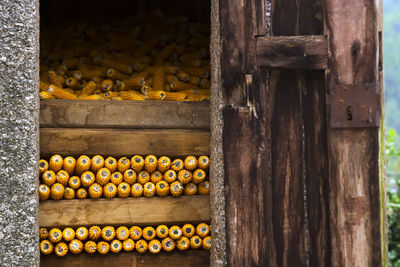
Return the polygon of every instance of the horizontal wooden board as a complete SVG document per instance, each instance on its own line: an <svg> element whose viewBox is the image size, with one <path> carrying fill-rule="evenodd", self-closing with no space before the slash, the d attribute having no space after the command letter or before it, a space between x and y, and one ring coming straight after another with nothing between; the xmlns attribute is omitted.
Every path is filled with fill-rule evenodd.
<svg viewBox="0 0 400 267"><path fill-rule="evenodd" d="M40 202L39 213L39 223L41 227L74 227L96 225L123 225L127 226L136 225L143 225L174 224L195 223L205 221L210 221L209 195L199 195L197 196L167 197L139 198L92 199L78 200L61 200L57 201L49 200Z"/></svg>
<svg viewBox="0 0 400 267"><path fill-rule="evenodd" d="M79 100L41 100L40 107L40 123L41 127L48 127L52 128L61 127L98 128L169 128L192 129L209 129L209 102L199 102L147 101L101 101Z"/></svg>
<svg viewBox="0 0 400 267"><path fill-rule="evenodd" d="M188 251L175 251L171 253L162 252L156 255L151 254L148 252L144 254L139 254L136 252L129 253L125 252L114 254L109 253L105 255L96 254L92 255L87 254L73 255L68 255L64 257L59 257L55 255L47 256L42 255L40 265L42 267L90 267L168 267L172 266L187 267L201 267L210 266L210 254L208 251L200 250L192 250Z"/></svg>
<svg viewBox="0 0 400 267"><path fill-rule="evenodd" d="M40 128L40 151L42 156L54 154L69 155L78 155L82 154L93 155L97 154L115 156L130 155L139 154L144 155L149 154L175 156L196 155L208 155L210 152L209 144L210 136L209 132L205 130L157 130L153 129L145 130L133 129L129 130L119 129L92 129L70 128Z"/></svg>
<svg viewBox="0 0 400 267"><path fill-rule="evenodd" d="M323 36L285 36L263 37L256 38L256 65L261 66L278 68L301 69L326 69L328 65L328 46L327 37Z"/></svg>

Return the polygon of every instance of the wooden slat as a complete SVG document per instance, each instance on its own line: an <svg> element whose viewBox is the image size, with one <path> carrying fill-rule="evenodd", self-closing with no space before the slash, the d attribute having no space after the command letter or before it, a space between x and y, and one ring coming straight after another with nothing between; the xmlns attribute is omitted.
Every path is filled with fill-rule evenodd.
<svg viewBox="0 0 400 267"><path fill-rule="evenodd" d="M143 155L148 154L177 156L192 155L208 155L210 150L209 147L209 132L200 130L141 130L137 129L133 130L95 129L65 128L40 128L40 151L42 156L54 154L71 155L78 155L83 154L92 155L97 154L115 156L130 155L139 154Z"/></svg>
<svg viewBox="0 0 400 267"><path fill-rule="evenodd" d="M259 66L294 69L326 69L328 62L328 49L327 38L324 36L285 36L263 37L256 38L256 64Z"/></svg>
<svg viewBox="0 0 400 267"><path fill-rule="evenodd" d="M93 255L84 254L76 255L68 255L64 257L59 257L55 255L47 256L41 256L40 261L40 266L43 267L111 267L166 267L174 266L185 267L204 267L209 266L209 261L210 254L208 251L200 250L192 250L188 251L175 251L171 253L160 252L159 254L155 255L149 253L139 254L136 252L129 253L123 252L116 254L112 254L112 252L106 255L95 254Z"/></svg>
<svg viewBox="0 0 400 267"><path fill-rule="evenodd" d="M192 129L209 129L209 102L176 102L168 101L164 102L148 101L107 101L73 100L41 100L40 107L40 127L65 127L72 128L76 127L83 128L169 128Z"/></svg>
<svg viewBox="0 0 400 267"><path fill-rule="evenodd" d="M329 164L330 168L329 177L329 202L330 228L331 266L387 266L384 241L385 232L383 215L386 209L383 196L384 186L384 177L380 177L384 172L384 164L380 156L383 150L380 146L380 128L369 128L355 129L330 129L329 136ZM368 0L351 1L343 0L324 0L325 9L326 33L329 37L331 57L327 83L331 93L339 84L353 85L378 82L381 77L379 70L379 30L378 13L382 1Z"/></svg>
<svg viewBox="0 0 400 267"><path fill-rule="evenodd" d="M210 220L209 199L209 195L199 195L197 196L183 196L178 198L172 197L135 198L95 199L76 200L44 201L40 202L39 213L39 225L42 227L63 227L68 226L73 227L95 225L147 225L195 223Z"/></svg>

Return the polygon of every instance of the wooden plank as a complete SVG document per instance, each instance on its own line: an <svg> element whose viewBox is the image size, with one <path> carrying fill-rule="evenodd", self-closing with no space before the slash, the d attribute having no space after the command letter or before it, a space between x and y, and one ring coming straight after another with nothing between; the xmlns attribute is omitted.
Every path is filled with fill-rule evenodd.
<svg viewBox="0 0 400 267"><path fill-rule="evenodd" d="M326 69L328 64L328 47L327 38L324 36L315 36L312 35L308 36L286 36L260 37L256 39L256 65L261 66L278 68L297 69Z"/></svg>
<svg viewBox="0 0 400 267"><path fill-rule="evenodd" d="M149 101L107 101L73 100L41 100L40 107L40 126L52 128L65 127L72 128L76 127L81 128L169 128L192 129L209 129L209 102L177 102L167 101L163 102Z"/></svg>
<svg viewBox="0 0 400 267"><path fill-rule="evenodd" d="M42 156L55 154L70 155L78 155L82 154L93 155L97 154L115 156L130 155L139 154L144 155L149 154L174 156L195 155L209 155L209 141L210 137L208 131L198 130L141 130L137 129L133 130L95 129L65 128L40 128L40 151Z"/></svg>
<svg viewBox="0 0 400 267"><path fill-rule="evenodd" d="M330 129L329 136L330 145L329 202L331 246L331 266L385 266L386 258L383 241L385 234L383 215L386 206L380 201L384 186L381 182L379 162L380 151L379 146L379 128L362 128L358 129ZM325 10L326 32L329 36L331 58L330 63L330 70L327 83L331 92L340 84L354 85L379 82L379 28L378 15L381 1L369 0L352 1L340 0L324 0Z"/></svg>
<svg viewBox="0 0 400 267"><path fill-rule="evenodd" d="M123 252L116 254L111 253L104 255L97 254L91 255L86 254L74 255L70 254L64 257L59 257L54 255L48 256L41 255L40 260L40 267L55 267L53 266L61 267L107 267L115 266L128 267L167 267L171 266L188 267L203 267L210 266L209 261L210 254L208 251L200 250L190 250L188 251L175 251L171 253L160 252L159 254L154 255L149 253L141 254L134 252L131 253Z"/></svg>
<svg viewBox="0 0 400 267"><path fill-rule="evenodd" d="M210 221L209 200L209 195L200 195L196 196L183 196L178 198L172 197L135 198L95 199L76 200L44 201L40 201L39 214L39 225L42 227L74 227L94 225L124 225L128 226L135 225L181 224L188 223L196 223L204 221Z"/></svg>

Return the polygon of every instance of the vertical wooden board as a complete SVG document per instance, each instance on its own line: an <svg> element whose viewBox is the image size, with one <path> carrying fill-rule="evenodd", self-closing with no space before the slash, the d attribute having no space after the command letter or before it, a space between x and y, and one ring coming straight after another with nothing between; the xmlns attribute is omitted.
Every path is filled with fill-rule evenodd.
<svg viewBox="0 0 400 267"><path fill-rule="evenodd" d="M329 134L330 146L330 175L329 180L330 194L329 205L330 211L331 258L332 266L382 266L385 261L383 238L384 231L381 213L385 206L380 203L381 190L379 166L379 128L363 128L361 129L331 129ZM381 1L369 0L354 1L336 0L325 0L326 19L325 30L329 36L331 53L330 70L328 77L328 83L331 94L336 85L344 84L353 85L370 83L379 81L379 64L378 11L377 5Z"/></svg>
<svg viewBox="0 0 400 267"><path fill-rule="evenodd" d="M271 176L272 190L272 218L274 225L274 238L276 249L276 256L277 266L304 266L306 263L306 253L305 240L306 236L305 225L304 202L304 167L303 162L304 158L303 137L304 133L303 124L301 98L301 89L298 82L298 76L296 71L271 71L271 90L274 90L274 103L272 112L271 127L271 148L272 170Z"/></svg>
<svg viewBox="0 0 400 267"><path fill-rule="evenodd" d="M274 251L267 244L273 239L271 197L268 179L270 167L267 138L269 134L266 124L266 103L269 99L265 88L265 73L258 72L253 78L252 94L257 101L249 103L249 107L227 107L223 113L224 118L223 141L225 164L225 181L227 250L229 266L266 266L272 263Z"/></svg>

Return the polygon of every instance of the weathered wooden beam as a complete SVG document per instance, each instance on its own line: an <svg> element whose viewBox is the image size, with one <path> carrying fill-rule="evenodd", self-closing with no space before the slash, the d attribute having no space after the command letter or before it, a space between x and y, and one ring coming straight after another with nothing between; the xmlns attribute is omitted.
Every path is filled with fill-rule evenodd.
<svg viewBox="0 0 400 267"><path fill-rule="evenodd" d="M385 231L381 214L386 207L379 201L385 201L381 197L384 191L384 186L381 182L379 162L380 149L379 128L370 128L346 129L330 129L329 136L329 163L330 167L329 178L329 198L331 266L384 266L386 261L383 246ZM329 37L329 43L331 56L327 83L330 94L335 94L334 90L342 85L355 86L362 84L377 83L381 82L380 67L379 34L379 11L382 1L368 0L353 1L343 0L324 0L326 33Z"/></svg>
<svg viewBox="0 0 400 267"><path fill-rule="evenodd" d="M91 255L84 253L77 255L70 254L64 257L60 257L55 255L46 256L42 255L40 258L40 267L68 267L72 266L97 267L122 266L127 267L167 267L171 266L188 267L205 267L209 266L209 261L210 254L208 251L200 250L192 250L190 251L176 251L169 253L165 252L161 252L155 255L150 253L140 254L136 252L121 252L117 254L110 252L105 255L97 254Z"/></svg>
<svg viewBox="0 0 400 267"><path fill-rule="evenodd" d="M328 42L326 36L315 36L312 35L308 36L283 36L261 37L256 38L256 65L273 68L300 69L326 69L328 65Z"/></svg>
<svg viewBox="0 0 400 267"><path fill-rule="evenodd" d="M158 101L101 101L79 100L41 100L40 107L40 126L51 128L66 127L71 128L75 127L80 128L142 128L185 129L209 129L209 102L188 102Z"/></svg>
<svg viewBox="0 0 400 267"><path fill-rule="evenodd" d="M105 199L63 200L55 201L49 200L40 202L39 217L39 225L42 227L74 227L96 225L149 225L168 224L191 223L197 223L210 220L209 199L209 195L199 195L197 196L168 197L138 198L125 198Z"/></svg>
<svg viewBox="0 0 400 267"><path fill-rule="evenodd" d="M138 154L143 155L149 154L162 155L166 155L175 157L189 155L209 155L210 150L209 145L210 135L208 131L196 130L162 130L154 129L148 130L96 129L68 128L40 128L40 151L42 156L55 154L68 155L78 155L82 154L93 155L97 154L113 156L132 155Z"/></svg>

